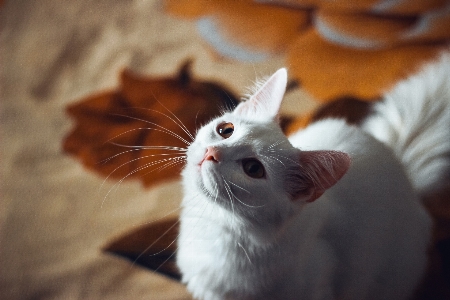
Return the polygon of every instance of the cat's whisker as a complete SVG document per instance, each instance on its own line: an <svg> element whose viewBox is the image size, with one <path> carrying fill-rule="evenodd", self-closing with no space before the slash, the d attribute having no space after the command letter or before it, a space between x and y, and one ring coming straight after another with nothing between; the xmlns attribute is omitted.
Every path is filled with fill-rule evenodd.
<svg viewBox="0 0 450 300"><path fill-rule="evenodd" d="M122 147L127 148L139 149L150 150L161 150L178 151L182 151L186 152L188 148L169 146L147 146L129 145L120 144L112 142L111 143L111 144Z"/></svg>
<svg viewBox="0 0 450 300"><path fill-rule="evenodd" d="M267 156L268 158L273 159L277 161L285 167L287 166L279 159L275 156L273 155L270 156Z"/></svg>
<svg viewBox="0 0 450 300"><path fill-rule="evenodd" d="M155 154L143 156L136 158L122 164L117 167L112 171L110 173L103 181L100 187L101 190L102 188L106 182L117 170L126 165L133 163L133 162L147 158L158 156L164 156L175 155L179 155L173 158L181 157L185 157L185 154L183 153L161 153L159 154ZM156 162L160 161L158 160L159 161L154 161Z"/></svg>
<svg viewBox="0 0 450 300"><path fill-rule="evenodd" d="M225 189L226 192L230 201L231 206L233 214L233 216L235 216L234 203L230 188L228 184L226 182L225 178L222 176L221 176L223 180Z"/></svg>
<svg viewBox="0 0 450 300"><path fill-rule="evenodd" d="M178 249L178 246L177 249L165 260L161 263L159 267L157 267L154 271L154 273L157 273L160 268L168 261L174 256Z"/></svg>
<svg viewBox="0 0 450 300"><path fill-rule="evenodd" d="M195 139L195 138L190 132L188 129L178 117L161 102L159 101L155 95L151 92L153 96L154 99L167 111L179 122L177 124L173 119L168 116L167 117L176 123L191 139L193 142Z"/></svg>
<svg viewBox="0 0 450 300"><path fill-rule="evenodd" d="M253 264L246 250L239 241L238 243L237 241L237 244L244 252L247 258L251 265L252 264Z"/></svg>
<svg viewBox="0 0 450 300"><path fill-rule="evenodd" d="M114 114L112 115L128 118L134 120L140 121L145 123L150 124L162 129L163 131L182 141L187 145L190 145L190 142L189 142L185 139L176 133L158 124L141 118L130 116L119 114Z"/></svg>
<svg viewBox="0 0 450 300"><path fill-rule="evenodd" d="M159 128L145 127L138 127L140 128L136 128L130 129L115 136L111 138L104 142L104 144L105 144L121 136L134 131L141 130L151 130L161 132L169 135L174 136L174 135L170 133L165 130L157 129ZM179 139L181 138L175 137L179 140L187 144L188 145L190 145L190 142L188 142L184 139Z"/></svg>
<svg viewBox="0 0 450 300"><path fill-rule="evenodd" d="M180 119L175 116L177 115L174 114L163 105L155 98L161 105L173 115L176 119L175 119L164 113L157 110L152 109L148 108L141 108L137 107L134 109L141 109L154 112L162 115L168 118L182 130L186 133L191 140L194 141L195 138L194 137Z"/></svg>
<svg viewBox="0 0 450 300"><path fill-rule="evenodd" d="M225 111L231 112L232 111L236 108L236 103L235 105L236 101L235 100L231 98L225 90L222 91L226 94L226 95L230 101L229 102L225 102Z"/></svg>
<svg viewBox="0 0 450 300"><path fill-rule="evenodd" d="M175 117L173 118L168 115L156 110L150 109L146 109L160 114L166 117L172 121L175 124L184 132L185 132L188 137L193 141L196 139L184 124L178 117L165 107L163 107L167 110ZM158 102L160 103L159 100Z"/></svg>
<svg viewBox="0 0 450 300"><path fill-rule="evenodd" d="M125 163L124 163L115 169L112 173L119 168L127 164L129 164L137 160L139 160L152 157L161 156L174 156L174 155L186 157L186 153L184 152L176 152L174 153L163 153L151 154L143 156L138 157L129 161ZM142 152L142 149L132 149L134 150L130 150L119 153L101 161L99 162L102 163L106 163L114 158L127 153L141 150Z"/></svg>
<svg viewBox="0 0 450 300"><path fill-rule="evenodd" d="M133 262L131 266L132 267L137 263L138 259L145 255L147 251L149 251L158 241L172 230L180 223L180 219L171 226L157 239L144 250L140 254ZM181 233L178 233L174 240L168 244L165 248L161 250L156 253L149 254L149 256L154 256L160 254L167 250L175 243L176 243ZM173 257L177 252L179 247L177 246L170 256L165 259L153 272L157 273L159 269ZM150 224L164 218L168 215L182 208L180 205L179 207L160 218L147 223L145 224ZM187 208L183 208L188 212L196 207L196 205ZM201 194L197 194L191 198L187 201L191 201L198 197ZM202 214L202 216L205 210L207 208L205 207Z"/></svg>
<svg viewBox="0 0 450 300"><path fill-rule="evenodd" d="M245 203L241 200L233 193L230 185L228 184L232 184L238 187L238 186L231 182L232 181L227 181L226 179L222 177L223 178L226 189L227 189L233 198L234 198L240 203L248 207L253 208L259 208L264 206L266 205L262 205L256 206L250 205Z"/></svg>
<svg viewBox="0 0 450 300"><path fill-rule="evenodd" d="M180 220L178 220L178 221L171 225L160 237L155 240L144 250L137 256L133 263L133 265L149 250L157 243L168 233L176 226L179 224ZM159 251L156 253L148 254L148 256L154 256L159 254L163 252L169 248L176 240L175 238L170 244L163 249Z"/></svg>
<svg viewBox="0 0 450 300"><path fill-rule="evenodd" d="M143 176L144 176L152 172L157 171L161 171L164 169L175 166L175 165L183 163L187 160L186 159L185 157L177 157L179 158L175 158L172 160L168 161L163 165L154 169L149 172L144 174Z"/></svg>
<svg viewBox="0 0 450 300"><path fill-rule="evenodd" d="M116 157L117 157L124 154L136 151L142 151L142 149L133 149L129 150L123 151L110 157L109 157L98 162L100 164L105 164Z"/></svg>
<svg viewBox="0 0 450 300"><path fill-rule="evenodd" d="M288 160L293 163L297 165L297 166L301 166L300 162L292 159L283 155L277 154L277 156L278 156L287 160Z"/></svg>
<svg viewBox="0 0 450 300"><path fill-rule="evenodd" d="M170 161L174 159L180 159L180 157L175 157L173 158L163 159L148 163L143 165L144 166L139 167L134 170L130 172L112 186L107 193L104 198L101 204L101 207L103 207L104 203L111 192L118 189L121 184L125 179L134 174L142 170L147 168L161 163Z"/></svg>
<svg viewBox="0 0 450 300"><path fill-rule="evenodd" d="M171 161L162 166L155 169L145 174L144 175L144 176L154 171L160 171L167 168L172 167L178 164L185 162L186 158L184 157L179 157L179 159Z"/></svg>
<svg viewBox="0 0 450 300"><path fill-rule="evenodd" d="M278 163L280 161L276 159L271 155L267 156L268 155L264 156L271 161L274 161ZM265 167L266 167L270 170L274 169L272 168L271 168L270 164L266 164Z"/></svg>
<svg viewBox="0 0 450 300"><path fill-rule="evenodd" d="M251 194L250 191L249 191L246 189L236 184L231 181L227 181L234 186L235 186L240 189L248 193L249 194Z"/></svg>
<svg viewBox="0 0 450 300"><path fill-rule="evenodd" d="M130 268L134 266L141 257L145 255L147 251L148 251L162 238L166 235L177 226L180 222L180 218L178 218L178 220L173 224L163 233L151 244L137 256L130 267ZM146 225L150 224L155 223L163 219L177 211L181 210L183 208L182 206L178 206L178 207L170 211L163 216L159 218L143 224L141 225ZM164 249L156 253L149 254L149 256L154 256L159 254L170 248L177 241L180 234L179 232L174 239L174 240L167 245ZM178 248L177 246L176 249L171 256L170 256L163 262L162 262L154 272L158 272L156 271L161 267L177 252ZM198 194L191 198L191 200L192 200L196 198L199 194ZM195 207L195 206L189 208L185 211L189 211Z"/></svg>
<svg viewBox="0 0 450 300"><path fill-rule="evenodd" d="M281 140L278 141L273 143L268 147L266 148L271 149L277 146L286 142L287 141Z"/></svg>

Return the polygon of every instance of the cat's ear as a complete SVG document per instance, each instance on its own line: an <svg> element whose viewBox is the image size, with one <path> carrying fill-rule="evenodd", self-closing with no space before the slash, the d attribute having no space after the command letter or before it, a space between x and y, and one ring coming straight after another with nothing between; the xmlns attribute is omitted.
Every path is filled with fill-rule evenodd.
<svg viewBox="0 0 450 300"><path fill-rule="evenodd" d="M275 72L252 96L246 101L240 103L234 111L234 114L247 118L259 120L273 120L277 116L286 89L287 81L287 72L285 68L282 68Z"/></svg>
<svg viewBox="0 0 450 300"><path fill-rule="evenodd" d="M351 164L351 160L349 155L343 152L337 151L321 150L323 151L301 151L300 156L299 173L298 175L301 180L298 180L297 183L292 183L295 192L293 195L293 199L302 199L307 202L312 202L318 198L328 189L337 183L345 174L348 170Z"/></svg>

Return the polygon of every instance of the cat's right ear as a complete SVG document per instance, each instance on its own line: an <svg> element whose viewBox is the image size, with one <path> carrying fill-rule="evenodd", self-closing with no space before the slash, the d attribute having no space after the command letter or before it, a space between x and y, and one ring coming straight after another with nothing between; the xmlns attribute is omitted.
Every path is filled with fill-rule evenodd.
<svg viewBox="0 0 450 300"><path fill-rule="evenodd" d="M328 189L337 183L346 173L350 167L351 163L351 160L349 155L343 152L326 150L319 151L301 151L300 154L299 168L297 170L298 173L295 182L290 183L293 193L291 193L293 200L302 200L308 202L312 202L318 198Z"/></svg>
<svg viewBox="0 0 450 300"><path fill-rule="evenodd" d="M261 120L274 120L276 117L279 111L283 97L285 93L287 82L287 72L285 68L282 68L277 71L246 101L240 103L234 111L234 114L248 119Z"/></svg>

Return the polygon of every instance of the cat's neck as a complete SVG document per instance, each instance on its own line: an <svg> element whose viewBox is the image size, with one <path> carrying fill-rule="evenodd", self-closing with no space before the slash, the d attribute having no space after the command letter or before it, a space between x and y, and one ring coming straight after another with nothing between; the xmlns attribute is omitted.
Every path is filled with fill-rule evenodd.
<svg viewBox="0 0 450 300"><path fill-rule="evenodd" d="M234 212L222 207L206 195L197 193L194 197L190 197L186 196L183 201L183 210L182 217L184 221L189 220L191 230L193 235L202 236L203 239L207 239L211 241L215 241L220 238L222 245L229 244L231 249L236 245L252 250L258 249L263 251L274 247L278 247L285 242L292 244L292 234L294 229L297 238L306 234L300 232L295 228L304 228L310 222L321 208L315 209L311 205L311 209L305 209L305 217L293 216L291 220L286 221L281 228L275 228L271 225L267 226L263 224L254 224L247 219L240 217ZM307 241L307 235L302 239ZM302 247L298 244L297 247ZM303 209L301 213L303 216ZM299 222L303 224L296 224Z"/></svg>

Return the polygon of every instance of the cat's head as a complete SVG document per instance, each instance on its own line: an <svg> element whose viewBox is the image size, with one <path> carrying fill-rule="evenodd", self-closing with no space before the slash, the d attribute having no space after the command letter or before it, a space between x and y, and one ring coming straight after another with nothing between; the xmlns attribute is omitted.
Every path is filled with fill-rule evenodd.
<svg viewBox="0 0 450 300"><path fill-rule="evenodd" d="M331 151L302 151L292 146L278 124L277 117L287 84L287 73L285 69L280 69L261 85L251 97L237 106L234 111L226 113L210 122L199 130L195 140L188 149L187 164L183 173L185 185L208 197L212 203L219 205L234 214L254 223L268 223L274 225L280 224L297 211L306 203L314 201L322 195L324 191L336 183L346 172L350 164L349 156L341 152Z"/></svg>

